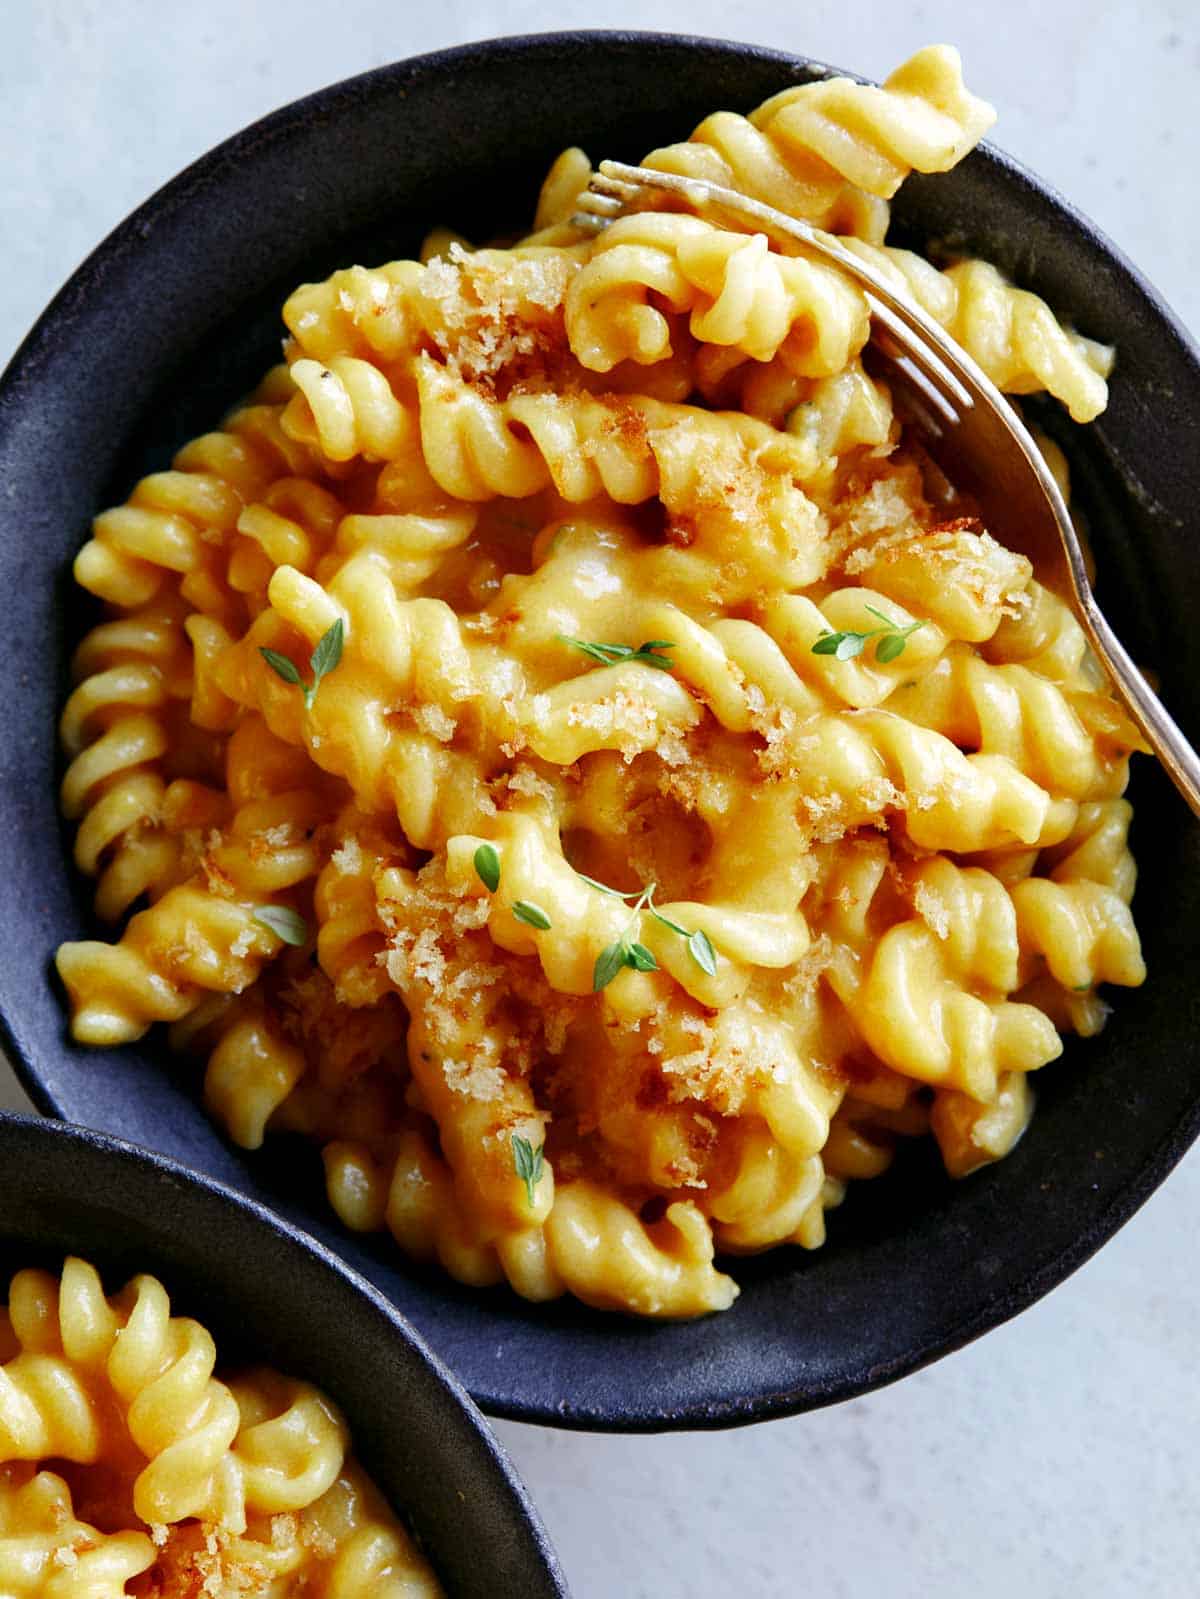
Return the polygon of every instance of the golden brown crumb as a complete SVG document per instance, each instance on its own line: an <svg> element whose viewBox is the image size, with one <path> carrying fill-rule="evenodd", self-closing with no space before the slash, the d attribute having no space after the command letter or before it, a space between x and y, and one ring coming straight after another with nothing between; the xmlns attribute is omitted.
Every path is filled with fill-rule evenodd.
<svg viewBox="0 0 1200 1599"><path fill-rule="evenodd" d="M351 836L344 840L340 846L331 854L331 864L340 872L347 875L359 875L363 869L364 859L361 847L357 839Z"/></svg>
<svg viewBox="0 0 1200 1599"><path fill-rule="evenodd" d="M270 1543L260 1543L250 1535L240 1536L189 1520L168 1526L155 1525L149 1531L159 1553L152 1569L137 1581L137 1591L155 1599L263 1599L278 1587L279 1573L295 1566L294 1555L299 1543L299 1525L294 1515L272 1516L268 1529Z"/></svg>
<svg viewBox="0 0 1200 1599"><path fill-rule="evenodd" d="M464 380L490 392L502 373L510 381L544 373L561 359L567 344L562 308L565 291L578 263L561 253L516 257L483 251L472 254L454 242L447 257L435 259L425 267L421 288L426 323L440 357Z"/></svg>

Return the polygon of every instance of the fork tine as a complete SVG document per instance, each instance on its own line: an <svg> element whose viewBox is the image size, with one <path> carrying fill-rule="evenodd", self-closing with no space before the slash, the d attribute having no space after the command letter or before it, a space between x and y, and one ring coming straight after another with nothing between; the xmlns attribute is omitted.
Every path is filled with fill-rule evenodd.
<svg viewBox="0 0 1200 1599"><path fill-rule="evenodd" d="M597 192L589 189L580 194L577 203L580 209L588 210L595 215L611 218L619 214L624 209L625 201L617 196Z"/></svg>
<svg viewBox="0 0 1200 1599"><path fill-rule="evenodd" d="M578 197L576 211L571 220L573 225L588 231L599 233L625 212L628 203L638 192L638 185L610 178L601 173L593 173L588 186Z"/></svg>
<svg viewBox="0 0 1200 1599"><path fill-rule="evenodd" d="M936 439L957 425L958 416L947 403L942 392L929 382L921 368L906 356L889 357L872 368L889 386L897 412L902 417L914 412L926 432Z"/></svg>
<svg viewBox="0 0 1200 1599"><path fill-rule="evenodd" d="M584 190L577 199L577 209L570 221L574 226L596 233L601 232L622 214L624 207L622 202L614 197Z"/></svg>
<svg viewBox="0 0 1200 1599"><path fill-rule="evenodd" d="M637 178L625 175L634 169L623 169L616 163L607 160L601 162L598 168L593 172L589 186L592 190L616 195L626 200L634 198L643 186Z"/></svg>
<svg viewBox="0 0 1200 1599"><path fill-rule="evenodd" d="M964 412L970 410L975 402L971 393L935 350L923 342L906 336L907 330L901 319L869 289L865 296L875 325L874 341L888 358L915 373L923 388L952 423Z"/></svg>
<svg viewBox="0 0 1200 1599"><path fill-rule="evenodd" d="M607 158L599 162L596 170L598 174L609 180L623 182L632 187L636 187L642 184L647 173L656 176L652 169L638 167Z"/></svg>
<svg viewBox="0 0 1200 1599"><path fill-rule="evenodd" d="M865 289L874 322L885 328L921 371L926 385L941 390L941 408L948 416L970 409L976 401L970 384L962 379L937 346L947 340L943 330L932 325L928 316L880 276L878 269L847 253L835 238L750 197L709 182L602 159L591 186L629 198L644 190L659 189L681 196L702 214L715 208L739 219L740 225L758 226L776 239L782 238L805 245L834 262Z"/></svg>
<svg viewBox="0 0 1200 1599"><path fill-rule="evenodd" d="M909 385L918 387L951 427L975 403L971 391L926 340L915 338L899 309L885 302L869 283L863 284L876 329L876 342L881 331L890 344L889 358L907 369ZM702 208L710 186L670 174L662 174L603 159L577 203L576 225L599 231L625 212L627 206L649 187L667 188ZM843 270L849 267L860 279L873 277L861 262L843 255ZM772 214L743 196L733 195L748 215L762 210L769 218ZM801 224L798 230L802 237L813 232ZM822 246L824 242L813 238L809 242ZM827 242L836 248L836 239Z"/></svg>

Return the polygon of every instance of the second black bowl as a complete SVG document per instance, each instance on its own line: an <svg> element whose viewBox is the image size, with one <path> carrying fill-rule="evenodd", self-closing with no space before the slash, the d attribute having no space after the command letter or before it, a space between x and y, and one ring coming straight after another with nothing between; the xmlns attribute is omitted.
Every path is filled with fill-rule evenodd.
<svg viewBox="0 0 1200 1599"><path fill-rule="evenodd" d="M334 1399L347 1417L357 1456L426 1551L451 1599L491 1599L509 1593L560 1599L568 1592L532 1505L494 1438L457 1383L380 1296L317 1246L257 1207L160 1157L107 1138L44 1121L0 1114L0 1304L13 1272L37 1264L57 1272L66 1254L78 1254L100 1269L110 1293L137 1273L148 1272L164 1281L175 1313L193 1315L213 1333L223 1366L264 1363L315 1383Z"/></svg>
<svg viewBox="0 0 1200 1599"><path fill-rule="evenodd" d="M531 1307L500 1291L477 1293L409 1268L388 1242L347 1236L326 1211L316 1154L289 1144L261 1157L239 1155L206 1120L179 1065L156 1038L116 1054L71 1047L48 962L59 941L86 936L90 920L55 807L55 724L80 614L67 575L90 518L209 424L278 356L279 307L291 287L348 262L413 254L427 226L442 220L476 239L527 220L546 164L567 143L627 159L681 136L714 107L744 108L825 68L745 46L649 35L583 34L489 42L385 68L283 109L213 152L150 200L84 265L38 324L0 389L0 586L21 605L3 633L5 713L0 723L0 843L6 895L0 941L0 991L10 1044L41 1107L157 1147L250 1193L318 1234L400 1306L485 1407L496 1413L561 1425L627 1428L732 1424L831 1402L904 1374L1003 1320L1058 1283L1124 1221L1168 1172L1200 1127L1200 1030L1194 981L1200 925L1197 831L1149 762L1135 782L1140 913L1151 977L1143 991L1124 995L1104 1036L1075 1046L1040 1078L1040 1111L1028 1136L1005 1163L953 1186L916 1150L891 1177L861 1188L831 1221L829 1244L815 1256L785 1249L735 1267L745 1292L728 1314L675 1327L629 1323L566 1303ZM1094 335L1121 347L1109 413L1086 433L1045 412L1068 450L1095 535L1105 603L1137 657L1162 670L1166 694L1184 726L1200 731L1200 570L1187 534L1200 493L1193 441L1200 421L1200 368L1185 337L1145 283L1079 215L996 151L980 150L949 176L910 181L895 211L900 231L918 239L955 237L995 260Z"/></svg>

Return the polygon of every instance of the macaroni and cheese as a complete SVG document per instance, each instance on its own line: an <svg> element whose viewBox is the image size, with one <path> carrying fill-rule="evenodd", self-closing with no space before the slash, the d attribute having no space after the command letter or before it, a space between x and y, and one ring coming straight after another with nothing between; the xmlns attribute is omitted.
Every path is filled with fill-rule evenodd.
<svg viewBox="0 0 1200 1599"><path fill-rule="evenodd" d="M819 1243L848 1180L881 1174L900 1140L931 1133L956 1176L1011 1150L1031 1112L1030 1074L1105 1021L1100 985L1142 982L1124 787L1138 736L1110 692L1069 609L983 527L903 430L864 352L870 324L862 291L832 267L675 209L638 211L593 238L571 222L590 164L573 148L549 172L531 235L509 248L478 248L439 230L419 260L345 269L288 300L286 358L249 400L99 518L74 570L108 612L81 645L61 731L70 761L62 796L103 920L126 923L118 941L65 944L57 957L80 1042L112 1046L167 1023L173 1045L207 1055L206 1103L244 1148L283 1128L321 1141L331 1202L349 1228L390 1231L404 1252L472 1283L652 1316L689 1316L729 1306L738 1290L713 1257ZM909 171L945 172L975 146L994 114L965 88L954 50L925 48L877 88L834 78L787 89L746 117L720 111L647 164L726 183L831 230L926 308L1009 393L1050 392L1082 423L1104 408L1111 352L1062 325L1044 302L973 258L940 265L885 243L889 200Z"/></svg>
<svg viewBox="0 0 1200 1599"><path fill-rule="evenodd" d="M12 1278L7 1309L0 1305L0 1592L15 1599L115 1599L136 1594L182 1599L197 1595L330 1599L435 1599L442 1592L426 1562L349 1452L347 1429L339 1413L317 1389L261 1367L223 1381L213 1375L216 1352L211 1335L197 1322L174 1315L159 1280L143 1274L108 1298L93 1266L68 1258L60 1276L28 1268Z"/></svg>

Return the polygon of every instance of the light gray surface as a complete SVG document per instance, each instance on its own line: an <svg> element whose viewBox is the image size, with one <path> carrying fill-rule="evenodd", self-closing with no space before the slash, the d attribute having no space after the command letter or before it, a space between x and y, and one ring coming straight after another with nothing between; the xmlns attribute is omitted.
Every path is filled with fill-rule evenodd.
<svg viewBox="0 0 1200 1599"><path fill-rule="evenodd" d="M1194 1441L1200 1428L1196 1359L1200 1310L1194 1243L1200 1211L1200 1160L1194 1154L1104 1253L1049 1299L963 1353L894 1388L825 1413L730 1434L629 1439L561 1434L505 1423L498 1428L542 1508L578 1599L688 1599L712 1595L896 1599L967 1594L973 1599L1171 1599L1198 1591ZM293 96L384 61L477 37L599 23L738 36L881 75L919 43L948 38L963 48L971 85L1001 107L997 140L1050 179L1117 239L1194 328L1200 325L1195 151L1200 130L1200 11L1195 0L1145 0L1141 5L1025 0L968 8L942 0L811 4L801 10L751 0L736 8L706 0L629 0L602 8L573 0L420 6L376 0L197 0L197 4L10 0L0 6L0 225L6 269L0 312L0 361L78 260L138 201L212 143ZM0 1064L0 1106L20 1099Z"/></svg>

